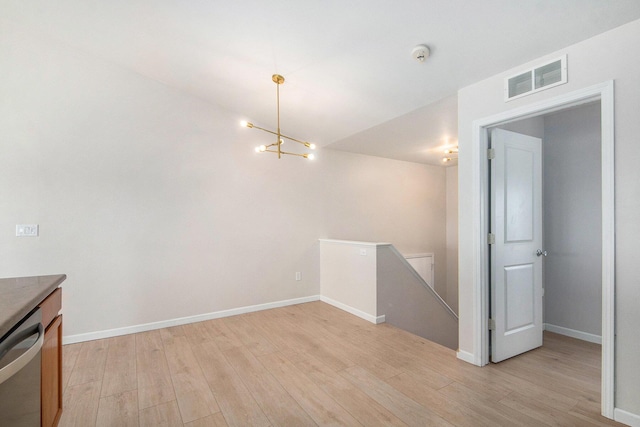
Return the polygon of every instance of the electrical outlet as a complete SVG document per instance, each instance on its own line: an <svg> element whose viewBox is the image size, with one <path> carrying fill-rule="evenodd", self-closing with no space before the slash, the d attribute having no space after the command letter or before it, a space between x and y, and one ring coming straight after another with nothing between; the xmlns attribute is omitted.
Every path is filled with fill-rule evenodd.
<svg viewBox="0 0 640 427"><path fill-rule="evenodd" d="M295 275L295 279L296 281L300 281L301 279L301 272L296 272Z"/></svg>
<svg viewBox="0 0 640 427"><path fill-rule="evenodd" d="M39 228L38 224L20 224L16 226L16 237L37 237L39 234Z"/></svg>

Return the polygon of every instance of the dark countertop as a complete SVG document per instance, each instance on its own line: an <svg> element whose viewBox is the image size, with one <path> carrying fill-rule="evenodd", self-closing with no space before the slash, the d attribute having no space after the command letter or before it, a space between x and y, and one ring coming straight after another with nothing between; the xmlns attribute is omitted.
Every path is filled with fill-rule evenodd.
<svg viewBox="0 0 640 427"><path fill-rule="evenodd" d="M17 323L42 301L66 279L66 274L56 275L0 279L0 338L4 336Z"/></svg>

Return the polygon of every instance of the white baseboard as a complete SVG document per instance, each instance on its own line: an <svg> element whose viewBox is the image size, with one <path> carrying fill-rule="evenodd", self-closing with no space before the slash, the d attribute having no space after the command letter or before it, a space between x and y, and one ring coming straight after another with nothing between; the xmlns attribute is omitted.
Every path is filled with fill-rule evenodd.
<svg viewBox="0 0 640 427"><path fill-rule="evenodd" d="M107 338L175 326L231 316L282 307L321 300L319 295L299 298L249 306L226 310L179 318L113 329L82 334L72 335L63 337L63 344L71 344L81 342Z"/></svg>
<svg viewBox="0 0 640 427"><path fill-rule="evenodd" d="M458 359L462 360L468 363L480 366L480 364L476 362L475 358L473 354L465 351L458 350L456 354Z"/></svg>
<svg viewBox="0 0 640 427"><path fill-rule="evenodd" d="M602 338L601 336L588 333L567 328L545 323L543 326L545 330L559 334L598 344L602 344Z"/></svg>
<svg viewBox="0 0 640 427"><path fill-rule="evenodd" d="M618 408L614 408L614 420L618 422L626 424L632 427L640 427L640 415L635 414L622 410Z"/></svg>
<svg viewBox="0 0 640 427"><path fill-rule="evenodd" d="M385 315L377 316L372 315L364 312L360 310L334 300L324 296L320 296L320 300L335 307L354 315L375 324L385 323Z"/></svg>

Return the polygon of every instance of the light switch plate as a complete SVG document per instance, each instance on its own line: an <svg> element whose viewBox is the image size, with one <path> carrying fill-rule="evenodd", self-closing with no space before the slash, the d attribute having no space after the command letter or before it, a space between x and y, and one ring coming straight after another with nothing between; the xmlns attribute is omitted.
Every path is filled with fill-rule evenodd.
<svg viewBox="0 0 640 427"><path fill-rule="evenodd" d="M20 224L16 226L16 237L37 237L39 234L39 228L38 224Z"/></svg>

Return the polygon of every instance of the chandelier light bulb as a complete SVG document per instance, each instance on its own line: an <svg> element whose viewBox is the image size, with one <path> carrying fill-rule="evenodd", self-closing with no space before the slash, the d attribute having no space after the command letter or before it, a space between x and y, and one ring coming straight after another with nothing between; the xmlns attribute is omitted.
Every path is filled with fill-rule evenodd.
<svg viewBox="0 0 640 427"><path fill-rule="evenodd" d="M304 157L310 160L313 160L315 158L314 154L308 154Z"/></svg>
<svg viewBox="0 0 640 427"><path fill-rule="evenodd" d="M310 150L311 149L316 149L316 144L312 143L309 145Z"/></svg>
<svg viewBox="0 0 640 427"><path fill-rule="evenodd" d="M446 148L442 151L444 152L444 156L442 160L443 163L448 163L453 162L453 161L458 159L458 146L454 146L450 148Z"/></svg>

